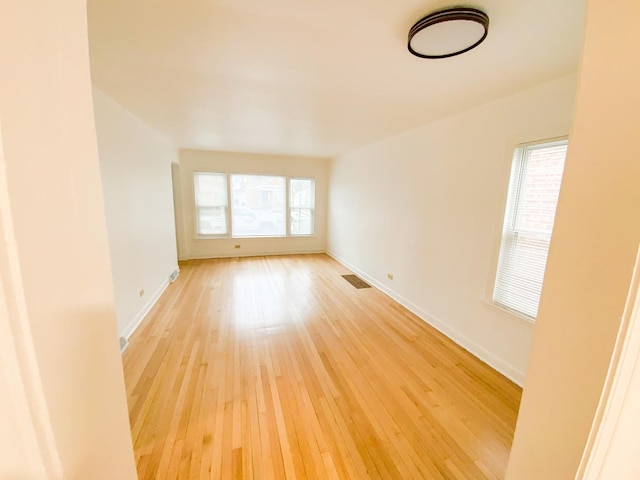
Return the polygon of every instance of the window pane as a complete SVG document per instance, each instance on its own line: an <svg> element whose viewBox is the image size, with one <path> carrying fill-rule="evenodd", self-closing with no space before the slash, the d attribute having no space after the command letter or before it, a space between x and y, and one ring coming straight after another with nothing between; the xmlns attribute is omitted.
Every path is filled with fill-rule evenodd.
<svg viewBox="0 0 640 480"><path fill-rule="evenodd" d="M284 236L286 232L285 225L285 177L254 175L239 175L233 174L231 178L232 206L232 233L234 237L251 236Z"/></svg>
<svg viewBox="0 0 640 480"><path fill-rule="evenodd" d="M296 179L292 178L290 181L290 189L291 193L290 204L291 207L301 207L314 208L314 179Z"/></svg>
<svg viewBox="0 0 640 480"><path fill-rule="evenodd" d="M566 145L543 148L529 148L524 150L523 175L520 189L516 217L516 229L551 235L555 217L555 212L559 193L567 147Z"/></svg>
<svg viewBox="0 0 640 480"><path fill-rule="evenodd" d="M500 252L494 295L495 302L532 319L536 317L540 298L562 176L567 147L567 142L557 142L552 144L530 146L517 150L514 158Z"/></svg>
<svg viewBox="0 0 640 480"><path fill-rule="evenodd" d="M313 210L306 208L292 208L290 213L291 219L291 235L309 235L313 233Z"/></svg>
<svg viewBox="0 0 640 480"><path fill-rule="evenodd" d="M290 230L291 235L310 235L314 233L314 214L315 192L315 180L311 179L298 179L292 178L290 181L290 221L291 225Z"/></svg>
<svg viewBox="0 0 640 480"><path fill-rule="evenodd" d="M196 208L196 217L197 233L200 235L227 235L227 183L225 174L211 173L194 173L194 185Z"/></svg>

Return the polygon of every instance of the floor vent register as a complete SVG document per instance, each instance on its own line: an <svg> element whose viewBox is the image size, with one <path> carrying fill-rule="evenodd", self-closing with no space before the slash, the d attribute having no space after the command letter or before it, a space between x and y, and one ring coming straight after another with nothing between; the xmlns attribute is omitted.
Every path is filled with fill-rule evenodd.
<svg viewBox="0 0 640 480"><path fill-rule="evenodd" d="M367 288L371 288L371 286L363 280L356 275L351 274L349 275L342 275L342 277L346 280L353 286L357 289Z"/></svg>

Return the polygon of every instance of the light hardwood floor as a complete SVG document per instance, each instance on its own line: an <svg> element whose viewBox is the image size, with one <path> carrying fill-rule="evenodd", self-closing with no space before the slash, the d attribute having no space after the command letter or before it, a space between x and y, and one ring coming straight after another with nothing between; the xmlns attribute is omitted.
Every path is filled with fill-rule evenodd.
<svg viewBox="0 0 640 480"><path fill-rule="evenodd" d="M123 356L133 440L140 479L368 479L500 479L504 476L522 390L378 290L354 288L339 275L352 273L324 254L183 262L178 280L170 286L131 340Z"/></svg>

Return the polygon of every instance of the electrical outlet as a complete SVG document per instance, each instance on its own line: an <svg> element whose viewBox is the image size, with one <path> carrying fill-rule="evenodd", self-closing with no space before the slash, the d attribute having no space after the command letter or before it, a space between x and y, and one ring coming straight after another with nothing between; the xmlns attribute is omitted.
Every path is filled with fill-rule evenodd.
<svg viewBox="0 0 640 480"><path fill-rule="evenodd" d="M233 247L236 249L240 249L241 247L241 245L237 244Z"/></svg>
<svg viewBox="0 0 640 480"><path fill-rule="evenodd" d="M144 295L144 289L141 289L139 292L139 297L143 297Z"/></svg>
<svg viewBox="0 0 640 480"><path fill-rule="evenodd" d="M393 280L394 276L393 274L389 273L388 272L387 277L389 280Z"/></svg>

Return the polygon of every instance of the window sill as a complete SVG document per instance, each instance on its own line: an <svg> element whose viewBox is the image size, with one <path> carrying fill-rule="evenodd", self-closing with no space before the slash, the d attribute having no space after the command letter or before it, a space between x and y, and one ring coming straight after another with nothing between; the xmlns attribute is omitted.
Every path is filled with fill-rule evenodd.
<svg viewBox="0 0 640 480"><path fill-rule="evenodd" d="M193 240L214 240L227 239L231 238L231 237L224 235L197 235L193 237Z"/></svg>
<svg viewBox="0 0 640 480"><path fill-rule="evenodd" d="M285 235L247 235L245 236L234 236L228 237L228 238L236 240L249 239L261 239L282 238L287 238L287 236Z"/></svg>
<svg viewBox="0 0 640 480"><path fill-rule="evenodd" d="M278 238L276 239L295 238L317 238L317 235L313 234L314 235L281 235L259 236L245 236L209 235L199 235L192 238L197 241L218 240L232 240L255 239L271 239Z"/></svg>
<svg viewBox="0 0 640 480"><path fill-rule="evenodd" d="M483 299L481 302L483 306L489 310L493 311L494 313L498 313L504 318L518 324L526 329L531 330L535 327L535 320L528 317L526 317L506 308L499 305L490 300Z"/></svg>

